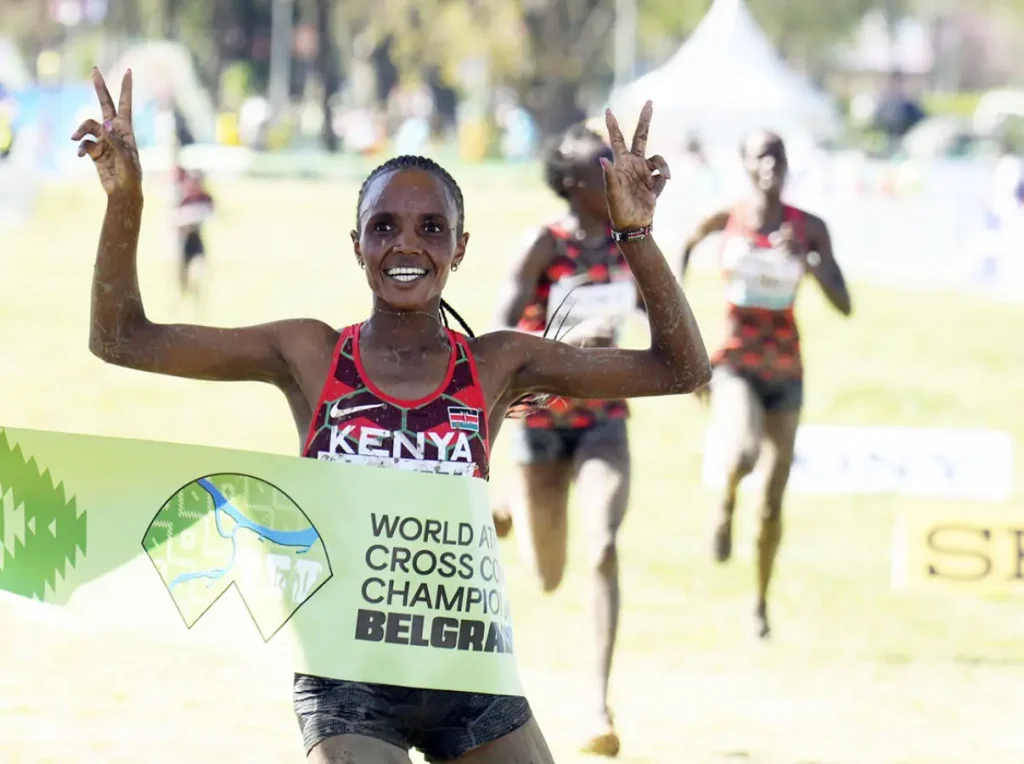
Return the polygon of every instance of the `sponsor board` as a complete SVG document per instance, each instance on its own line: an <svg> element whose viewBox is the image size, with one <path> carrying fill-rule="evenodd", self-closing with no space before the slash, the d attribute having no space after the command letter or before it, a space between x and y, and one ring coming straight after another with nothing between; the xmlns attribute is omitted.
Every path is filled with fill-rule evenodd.
<svg viewBox="0 0 1024 764"><path fill-rule="evenodd" d="M898 516L894 534L892 572L892 585L897 590L920 591L951 591L991 595L1024 595L1024 510L1011 508L982 507L966 509L950 507L937 510L933 508L919 510L903 509Z"/></svg>
<svg viewBox="0 0 1024 764"><path fill-rule="evenodd" d="M798 430L794 461L788 485L788 492L816 495L865 495L892 494L923 498L1007 501L1013 493L1014 463L1013 439L1008 432L981 429L804 425ZM719 438L713 427L708 432L703 467L704 484L710 488L722 487L724 479L724 456ZM756 473L745 480L743 487L763 478Z"/></svg>

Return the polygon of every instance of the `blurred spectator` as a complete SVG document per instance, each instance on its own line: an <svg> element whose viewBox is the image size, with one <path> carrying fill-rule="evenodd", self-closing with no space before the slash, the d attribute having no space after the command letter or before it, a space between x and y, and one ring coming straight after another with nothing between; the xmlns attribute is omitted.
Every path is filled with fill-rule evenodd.
<svg viewBox="0 0 1024 764"><path fill-rule="evenodd" d="M196 142L195 138L189 126L186 118L183 112L179 108L173 107L173 113L175 137L179 145L184 146L194 145Z"/></svg>
<svg viewBox="0 0 1024 764"><path fill-rule="evenodd" d="M1001 141L1000 154L994 170L990 195L990 207L989 226L995 228L1004 228L1019 218L1024 207L1024 165L1011 138L1007 136Z"/></svg>
<svg viewBox="0 0 1024 764"><path fill-rule="evenodd" d="M345 151L366 156L372 155L379 150L384 141L383 117L370 108L352 108L340 112L336 117L337 127Z"/></svg>
<svg viewBox="0 0 1024 764"><path fill-rule="evenodd" d="M243 101L239 113L239 135L243 145L251 149L260 150L265 146L270 119L270 109L268 100L261 96L250 96Z"/></svg>
<svg viewBox="0 0 1024 764"><path fill-rule="evenodd" d="M880 99L874 117L874 128L885 134L892 144L898 143L908 131L926 117L925 113L919 104L907 94L904 84L902 72L895 70L890 75L887 88Z"/></svg>
<svg viewBox="0 0 1024 764"><path fill-rule="evenodd" d="M684 149L684 162L691 168L707 168L709 164L702 142L698 135L694 134L690 134L686 141Z"/></svg>
<svg viewBox="0 0 1024 764"><path fill-rule="evenodd" d="M1021 242L1024 238L1024 164L1011 137L1006 135L1000 143L1000 154L993 173L986 210L984 231L978 239L976 275L981 282L996 286L1002 281L1005 286L1014 288L1007 277L1015 272L1021 274L1019 253Z"/></svg>
<svg viewBox="0 0 1024 764"><path fill-rule="evenodd" d="M393 89L388 98L386 108L388 122L387 131L389 135L396 135L401 130L403 125L411 120L414 127L409 129L417 136L421 133L420 121L425 119L429 133L429 126L435 110L433 94L430 88L423 82L414 81L400 84Z"/></svg>
<svg viewBox="0 0 1024 764"><path fill-rule="evenodd" d="M458 92L443 81L439 68L435 66L430 71L428 77L428 84L432 92L434 107L431 126L434 137L443 142L454 133L457 126L456 120L458 101Z"/></svg>
<svg viewBox="0 0 1024 764"><path fill-rule="evenodd" d="M508 89L502 89L497 95L495 101L495 122L501 131L500 150L503 157L508 161L526 161L531 158L537 146L538 138L533 119L521 105L513 92Z"/></svg>
<svg viewBox="0 0 1024 764"><path fill-rule="evenodd" d="M203 174L198 171L191 171L180 165L179 154L175 149L173 175L177 210L176 221L179 267L179 286L182 294L198 295L202 285L203 267L206 255L205 244L202 235L202 225L212 217L214 205L213 199L206 187Z"/></svg>
<svg viewBox="0 0 1024 764"><path fill-rule="evenodd" d="M431 127L429 119L419 116L411 116L404 120L397 129L394 140L394 153L399 154L423 155L428 152L428 147L431 136Z"/></svg>

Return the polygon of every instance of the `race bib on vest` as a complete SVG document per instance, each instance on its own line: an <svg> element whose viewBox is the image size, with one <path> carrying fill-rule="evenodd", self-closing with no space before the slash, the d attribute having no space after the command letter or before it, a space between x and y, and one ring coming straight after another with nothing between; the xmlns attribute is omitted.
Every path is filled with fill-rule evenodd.
<svg viewBox="0 0 1024 764"><path fill-rule="evenodd" d="M804 274L804 266L796 259L774 249L758 247L745 238L733 237L724 247L722 259L726 282L726 299L735 306L780 310L793 306L799 284Z"/></svg>
<svg viewBox="0 0 1024 764"><path fill-rule="evenodd" d="M585 324L617 329L637 306L638 296L635 284L626 271L626 276L606 284L586 284L585 276L563 278L551 285L548 302L548 321L556 327L568 329Z"/></svg>

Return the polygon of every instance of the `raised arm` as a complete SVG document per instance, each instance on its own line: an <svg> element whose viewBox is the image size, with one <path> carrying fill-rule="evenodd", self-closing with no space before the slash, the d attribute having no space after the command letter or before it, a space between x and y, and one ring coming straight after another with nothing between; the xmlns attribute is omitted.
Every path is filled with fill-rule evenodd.
<svg viewBox="0 0 1024 764"><path fill-rule="evenodd" d="M89 350L108 363L156 373L198 379L232 381L248 380L284 384L294 377L283 349L326 337L331 328L317 321L286 321L239 329L226 329L187 325L156 324L146 317L138 281L136 258L143 207L142 172L131 124L132 90L131 71L125 74L117 108L98 69L93 71L93 79L102 112L103 124L87 119L71 137L80 142L78 156L91 156L108 199L94 269Z"/></svg>
<svg viewBox="0 0 1024 764"><path fill-rule="evenodd" d="M503 328L514 328L522 316L544 271L555 256L555 240L546 228L538 233L534 234L529 243L514 262L499 294L495 322L495 326Z"/></svg>
<svg viewBox="0 0 1024 764"><path fill-rule="evenodd" d="M807 247L810 254L807 258L807 268L819 284L827 298L835 308L845 316L849 316L852 311L851 298L843 275L834 257L831 239L827 226L821 218L808 214L806 224ZM812 256L816 253L817 257Z"/></svg>
<svg viewBox="0 0 1024 764"><path fill-rule="evenodd" d="M508 382L502 397L505 401L533 392L580 398L640 397L692 392L704 386L710 379L710 365L700 332L686 299L669 266L648 230L653 217L656 200L670 175L667 165L662 157L644 158L652 107L649 102L643 109L630 151L611 112L606 115L614 155L614 164L605 163L606 193L614 229L621 232L633 232L633 240L621 241L619 247L629 264L646 305L652 342L647 350L608 348L579 348L546 339L510 332L500 332L487 336L489 357L492 353L498 365L505 364Z"/></svg>
<svg viewBox="0 0 1024 764"><path fill-rule="evenodd" d="M691 236L686 241L682 254L680 270L680 282L684 281L686 272L694 249L706 238L713 233L723 231L728 223L731 213L728 209L711 214L702 221Z"/></svg>

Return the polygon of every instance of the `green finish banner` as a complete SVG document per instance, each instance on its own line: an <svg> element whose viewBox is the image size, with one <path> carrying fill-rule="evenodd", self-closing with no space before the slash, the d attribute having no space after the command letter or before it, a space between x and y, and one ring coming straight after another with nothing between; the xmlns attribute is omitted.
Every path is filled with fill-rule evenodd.
<svg viewBox="0 0 1024 764"><path fill-rule="evenodd" d="M187 637L215 620L217 641L227 645L253 642L284 651L298 672L333 678L444 690L521 695L508 602L485 481L215 448L0 427L0 590L71 609L87 618L114 609L136 629Z"/></svg>

